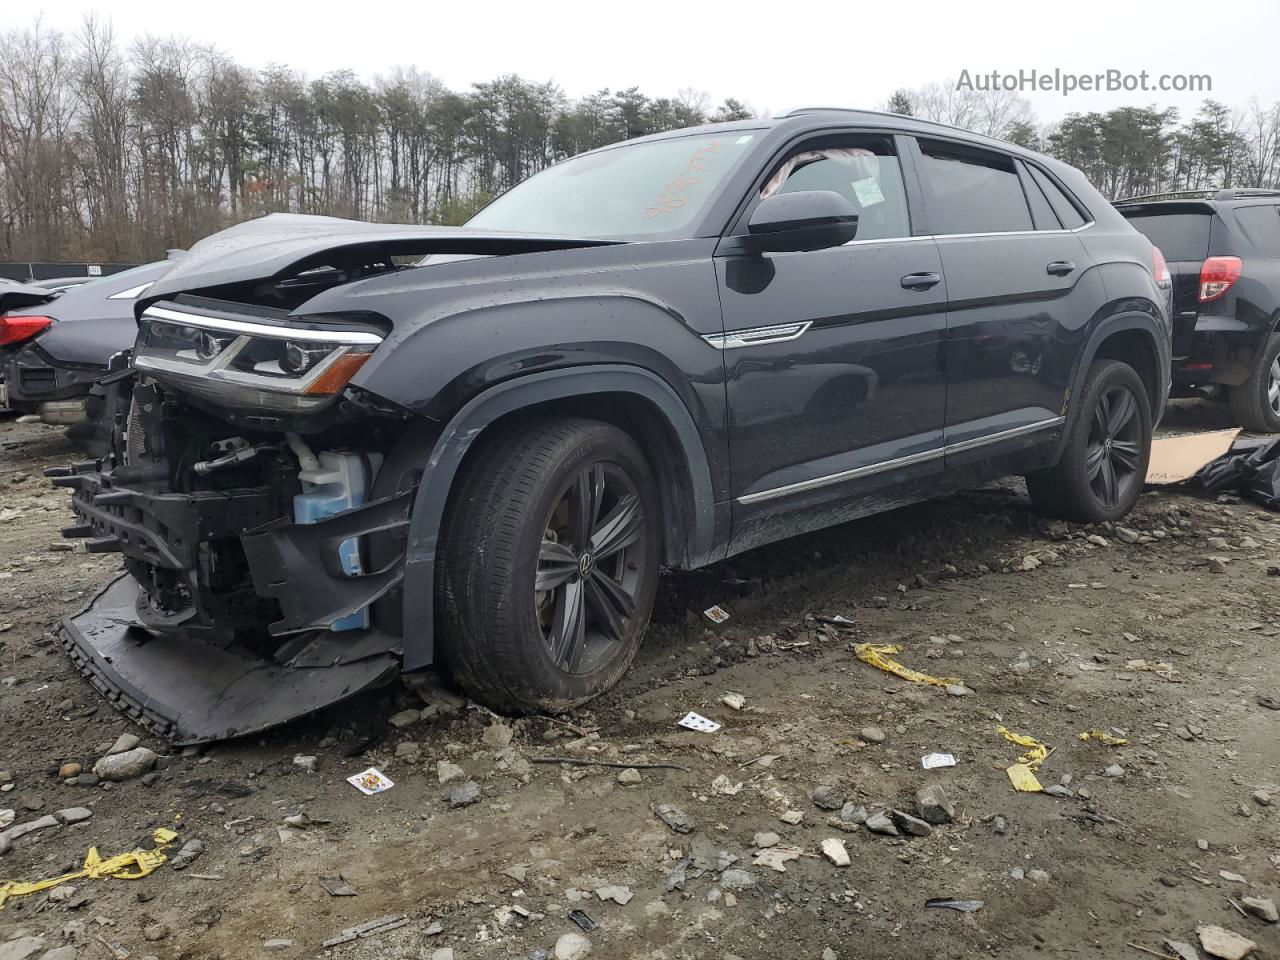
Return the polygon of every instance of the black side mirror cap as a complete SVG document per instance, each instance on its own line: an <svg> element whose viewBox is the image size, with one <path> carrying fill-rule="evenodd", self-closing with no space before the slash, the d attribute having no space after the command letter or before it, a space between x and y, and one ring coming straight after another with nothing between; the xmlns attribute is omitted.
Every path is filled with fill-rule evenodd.
<svg viewBox="0 0 1280 960"><path fill-rule="evenodd" d="M858 213L847 198L836 192L819 190L775 194L762 200L754 210L748 224L748 235L735 238L742 253L780 252L817 250L845 244L856 237Z"/></svg>

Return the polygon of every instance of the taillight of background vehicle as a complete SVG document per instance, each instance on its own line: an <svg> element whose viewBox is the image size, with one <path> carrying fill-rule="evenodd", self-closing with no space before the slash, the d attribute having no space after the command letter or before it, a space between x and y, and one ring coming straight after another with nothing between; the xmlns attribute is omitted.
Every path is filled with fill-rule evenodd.
<svg viewBox="0 0 1280 960"><path fill-rule="evenodd" d="M1204 303L1219 299L1228 291L1240 276L1242 269L1242 258L1231 256L1214 256L1203 261L1200 274L1199 302Z"/></svg>
<svg viewBox="0 0 1280 960"><path fill-rule="evenodd" d="M1172 280L1166 259L1159 247L1153 245L1153 275L1158 285L1163 289L1171 285Z"/></svg>
<svg viewBox="0 0 1280 960"><path fill-rule="evenodd" d="M53 322L52 318L45 316L7 315L0 315L0 346L6 346L22 342L35 336L50 326Z"/></svg>

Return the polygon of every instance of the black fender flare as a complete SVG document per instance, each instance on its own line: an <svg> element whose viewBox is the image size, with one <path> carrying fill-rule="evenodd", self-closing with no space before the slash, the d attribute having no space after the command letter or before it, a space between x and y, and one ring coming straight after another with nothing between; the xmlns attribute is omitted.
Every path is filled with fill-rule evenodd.
<svg viewBox="0 0 1280 960"><path fill-rule="evenodd" d="M412 508L405 558L403 602L403 669L412 670L427 666L434 660L435 567L442 522L457 472L468 450L485 428L503 416L535 404L601 393L628 393L652 403L667 420L685 458L689 481L689 528L678 531L686 540L682 551L689 566L700 566L721 558L728 511L715 504L709 460L690 412L673 388L658 375L644 368L624 365L596 365L533 374L493 386L470 400L450 419L440 433L427 460Z"/></svg>
<svg viewBox="0 0 1280 960"><path fill-rule="evenodd" d="M1062 456L1079 411L1079 405L1075 400L1081 395L1085 381L1099 349L1104 341L1114 334L1132 330L1148 334L1154 367L1158 380L1156 403L1152 408L1153 424L1158 423L1168 397L1171 375L1171 350L1167 333L1152 314L1130 308L1105 317L1096 323L1080 355L1079 361L1073 375L1067 401L1066 421L1060 433L1054 463Z"/></svg>

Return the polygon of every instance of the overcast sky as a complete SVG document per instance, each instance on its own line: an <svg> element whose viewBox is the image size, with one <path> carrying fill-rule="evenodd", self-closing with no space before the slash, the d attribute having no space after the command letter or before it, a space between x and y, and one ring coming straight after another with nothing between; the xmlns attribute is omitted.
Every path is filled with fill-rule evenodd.
<svg viewBox="0 0 1280 960"><path fill-rule="evenodd" d="M214 45L246 65L287 64L313 76L345 67L369 78L396 65L416 65L458 90L507 72L558 83L570 96L636 85L650 95L670 95L687 86L706 91L717 102L729 95L775 114L800 105L880 106L894 89L979 72L1036 70L1091 74L1111 69L1134 74L1210 74L1213 98L1241 107L1256 95L1265 105L1280 100L1280 72L1275 65L1280 7L1274 0L1238 0L1222 7L1196 0L1130 4L1117 0L1078 0L1068 3L986 3L927 0L884 2L733 3L722 0L610 0L338 2L119 0L110 6L74 0L48 0L31 4L52 28L75 29L87 9L106 10L120 37L180 34ZM1069 112L1104 110L1126 104L1176 106L1189 116L1205 93L1027 93L1041 122L1054 120ZM21 25L10 2L0 26Z"/></svg>

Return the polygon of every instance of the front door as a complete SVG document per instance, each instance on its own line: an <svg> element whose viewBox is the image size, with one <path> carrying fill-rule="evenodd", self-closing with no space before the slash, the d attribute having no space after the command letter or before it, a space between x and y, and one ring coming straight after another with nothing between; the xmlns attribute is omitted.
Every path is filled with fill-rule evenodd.
<svg viewBox="0 0 1280 960"><path fill-rule="evenodd" d="M735 552L786 534L811 529L910 499L909 483L941 472L946 392L944 357L946 291L938 248L933 238L912 235L903 168L892 136L841 136L800 145L769 174L757 194L794 190L833 190L844 194L860 213L856 238L843 246L818 251L719 256L715 262L724 315L724 336L711 339L724 350L729 415Z"/></svg>

